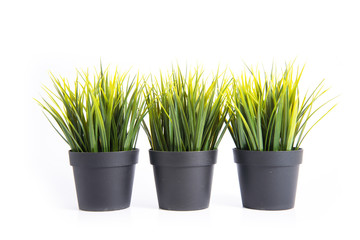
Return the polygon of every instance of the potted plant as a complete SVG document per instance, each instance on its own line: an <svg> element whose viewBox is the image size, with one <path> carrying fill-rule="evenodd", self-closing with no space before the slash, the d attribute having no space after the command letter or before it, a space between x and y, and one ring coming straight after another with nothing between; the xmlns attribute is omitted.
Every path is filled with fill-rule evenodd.
<svg viewBox="0 0 360 240"><path fill-rule="evenodd" d="M243 206L247 208L269 210L277 210L290 209L294 207L299 167L302 161L303 150L299 147L309 132L335 105L314 121L309 129L307 126L319 110L333 100L332 99L315 108L315 104L326 91L323 87L323 81L308 95L301 97L299 93L299 82L304 68L294 70L294 63L286 65L285 69L279 76L272 70L270 75L266 74L263 82L260 72L249 68L250 76L243 72L240 79L233 77L233 85L232 92L228 91L227 96L230 116L228 128L236 146L233 150L234 159L237 164Z"/></svg>
<svg viewBox="0 0 360 240"><path fill-rule="evenodd" d="M226 130L225 123L227 112L225 105L226 99L223 94L228 84L223 74L215 74L212 81L207 87L203 75L203 71L197 68L192 72L183 74L179 67L167 75L160 74L159 80L146 88L146 100L149 110L149 128L144 121L143 127L148 137L151 147L149 151L150 160L153 167L159 205L159 209L184 211L206 209L209 205L213 172L213 168L217 158L217 148ZM218 83L220 78L223 78L222 84Z"/></svg>
<svg viewBox="0 0 360 240"><path fill-rule="evenodd" d="M70 147L69 155L74 174L79 209L89 211L107 211L127 208L130 204L135 166L138 160L139 150L135 148L138 134L142 121L147 111L146 105L142 96L143 86L140 82L139 76L132 80L128 79L128 73L121 73L116 70L114 76L110 76L107 68L104 72L101 66L100 72L96 73L93 80L88 72L79 72L73 86L64 78L58 78L51 74L51 77L55 91L44 87L48 97L38 101L50 123Z"/></svg>

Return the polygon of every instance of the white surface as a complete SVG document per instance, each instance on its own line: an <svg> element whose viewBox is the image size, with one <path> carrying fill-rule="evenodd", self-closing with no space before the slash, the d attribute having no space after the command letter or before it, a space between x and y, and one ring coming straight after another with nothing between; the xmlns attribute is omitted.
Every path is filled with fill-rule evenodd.
<svg viewBox="0 0 360 240"><path fill-rule="evenodd" d="M359 125L359 88L360 44L359 27L360 17L356 1L184 1L56 1L0 1L0 13L1 125L0 216L1 224L0 239L153 239L265 239L359 239L360 190ZM313 130L302 146L305 152L299 178L296 206L294 210L271 212L242 209L235 164L232 157L233 143L228 133L221 144L213 181L211 204L209 209L195 212L170 212L158 210L153 175L147 152L149 145L142 131L138 144L141 152L135 175L132 206L127 210L102 213L82 212L78 211L71 167L68 162L67 147L47 122L32 98L41 96L41 84L49 85L48 70L72 79L76 68L97 67L101 56L103 63L126 69L131 66L145 73L155 72L177 62L190 65L201 64L208 69L230 66L235 72L243 69L242 59L249 64L263 63L269 67L273 60L279 64L297 57L297 64L307 63L303 79L303 90L325 78L327 86L332 86L329 96L340 95L338 107Z"/></svg>

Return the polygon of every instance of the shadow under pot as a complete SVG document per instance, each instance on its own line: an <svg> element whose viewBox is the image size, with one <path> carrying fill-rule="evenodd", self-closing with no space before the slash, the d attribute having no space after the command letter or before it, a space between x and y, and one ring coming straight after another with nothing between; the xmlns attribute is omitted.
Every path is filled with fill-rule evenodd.
<svg viewBox="0 0 360 240"><path fill-rule="evenodd" d="M233 149L234 159L237 164L240 187L243 206L247 208L263 210L284 210L294 208L296 193L299 166L302 162L303 151L302 149L291 151L252 151Z"/></svg>
<svg viewBox="0 0 360 240"><path fill-rule="evenodd" d="M155 180L159 207L160 209L182 211L199 210L208 208L210 200L213 171L213 167L216 162L217 154L217 150L203 151L176 152L158 151L149 150L150 161L153 166Z"/></svg>
<svg viewBox="0 0 360 240"><path fill-rule="evenodd" d="M124 209L130 207L135 167L135 165L138 161L139 149L135 149L130 151L110 152L75 152L69 151L70 163L73 167L78 203L79 209L87 211L107 211Z"/></svg>

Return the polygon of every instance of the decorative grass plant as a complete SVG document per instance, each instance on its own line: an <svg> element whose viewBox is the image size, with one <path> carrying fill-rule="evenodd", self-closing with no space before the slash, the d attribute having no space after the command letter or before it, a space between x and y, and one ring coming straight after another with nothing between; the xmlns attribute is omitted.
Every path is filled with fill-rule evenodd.
<svg viewBox="0 0 360 240"><path fill-rule="evenodd" d="M311 127L307 128L308 123L312 120L317 112L334 99L330 99L316 108L315 104L327 91L322 80L310 94L306 93L304 97L300 97L299 90L299 82L304 69L305 68L294 70L294 63L289 63L279 76L273 68L270 74L261 75L259 70L249 69L250 74L243 72L240 78L233 78L233 89L228 91L227 100L229 106L230 118L228 128L237 148L242 150L263 151L284 151L297 150L311 129L330 111L336 106L331 106L325 113L313 121Z"/></svg>
<svg viewBox="0 0 360 240"><path fill-rule="evenodd" d="M134 149L136 144L138 133L143 119L147 111L146 105L143 99L143 86L138 76L131 80L130 79L127 72L121 73L116 70L113 76L109 76L108 68L104 72L101 66L100 72L95 74L93 81L88 71L78 72L77 77L73 86L64 78L58 78L51 74L54 91L44 86L48 99L43 98L42 102L38 101L50 123L64 140L69 144L71 151L78 152L101 152L126 151ZM51 121L51 117L56 124Z"/></svg>
<svg viewBox="0 0 360 240"><path fill-rule="evenodd" d="M217 148L226 130L225 125L227 110L225 105L226 101L224 94L228 84L223 74L216 73L213 77L212 82L206 85L206 80L203 75L203 71L197 68L193 71L182 73L178 66L169 74L164 74L160 73L160 78L155 81L151 86L147 84L146 93L146 101L149 107L149 128L144 121L143 127L150 142L152 150L161 151L203 151L212 150ZM222 82L218 83L220 78L222 78Z"/></svg>

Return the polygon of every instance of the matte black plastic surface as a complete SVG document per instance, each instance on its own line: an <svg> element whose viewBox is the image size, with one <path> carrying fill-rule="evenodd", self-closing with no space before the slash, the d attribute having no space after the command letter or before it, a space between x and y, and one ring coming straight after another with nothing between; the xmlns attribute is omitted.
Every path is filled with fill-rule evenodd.
<svg viewBox="0 0 360 240"><path fill-rule="evenodd" d="M79 209L89 211L107 211L124 209L130 206L135 167L138 160L139 149L136 149L131 151L113 152L89 153L69 152L70 159L70 163L73 167Z"/></svg>
<svg viewBox="0 0 360 240"><path fill-rule="evenodd" d="M303 152L302 149L294 151L279 151L275 152L247 151L234 149L234 159L238 167L239 180L243 205L246 208L265 210L284 210L293 208L295 203L299 164L301 164Z"/></svg>
<svg viewBox="0 0 360 240"><path fill-rule="evenodd" d="M198 210L208 208L210 200L211 190L213 171L213 167L216 162L217 150L208 151L186 152L163 152L150 150L150 160L153 165L156 186L159 206L159 209L183 211Z"/></svg>

